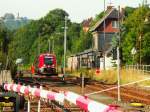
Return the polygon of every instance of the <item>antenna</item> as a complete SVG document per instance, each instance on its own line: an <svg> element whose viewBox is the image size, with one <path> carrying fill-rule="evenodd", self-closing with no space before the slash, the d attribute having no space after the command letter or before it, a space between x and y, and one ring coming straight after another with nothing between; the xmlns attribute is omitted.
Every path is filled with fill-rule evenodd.
<svg viewBox="0 0 150 112"><path fill-rule="evenodd" d="M112 6L113 2L112 4L112 0L109 0L109 4L108 2L109 6Z"/></svg>

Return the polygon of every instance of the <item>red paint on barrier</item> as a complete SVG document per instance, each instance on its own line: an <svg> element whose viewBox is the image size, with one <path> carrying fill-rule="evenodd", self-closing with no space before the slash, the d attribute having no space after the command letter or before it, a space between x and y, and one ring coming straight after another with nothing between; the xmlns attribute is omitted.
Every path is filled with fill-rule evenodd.
<svg viewBox="0 0 150 112"><path fill-rule="evenodd" d="M82 96L76 99L76 103L80 108L85 110L88 111L88 104L89 104L91 100Z"/></svg>
<svg viewBox="0 0 150 112"><path fill-rule="evenodd" d="M34 91L34 95L38 97L40 97L40 89L37 89Z"/></svg>
<svg viewBox="0 0 150 112"><path fill-rule="evenodd" d="M17 89L16 87L17 92L20 92L21 86L22 85L17 85Z"/></svg>
<svg viewBox="0 0 150 112"><path fill-rule="evenodd" d="M111 105L107 105L109 106L106 110L105 112L120 112L118 110L119 106L117 105L109 104Z"/></svg>
<svg viewBox="0 0 150 112"><path fill-rule="evenodd" d="M54 100L55 98L55 93L53 92L48 92L47 97L49 100Z"/></svg>
<svg viewBox="0 0 150 112"><path fill-rule="evenodd" d="M24 91L24 94L27 95L29 94L29 88L27 86Z"/></svg>

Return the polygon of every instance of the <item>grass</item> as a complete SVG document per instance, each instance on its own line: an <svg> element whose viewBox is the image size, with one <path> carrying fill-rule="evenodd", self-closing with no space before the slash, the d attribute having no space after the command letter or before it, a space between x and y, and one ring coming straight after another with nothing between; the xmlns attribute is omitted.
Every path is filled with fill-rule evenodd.
<svg viewBox="0 0 150 112"><path fill-rule="evenodd" d="M117 69L108 70L104 71L100 71L100 73L98 74L96 74L96 70L94 69L90 70L84 69L82 69L78 71L75 71L70 75L77 76L79 77L81 73L85 75L84 76L92 79L95 80L102 82L106 84L116 84L117 82ZM150 78L150 74L146 73L141 72L143 71L133 70L128 70L122 69L120 72L121 80L121 84L125 84L141 80L148 78ZM146 80L148 81L144 81L139 83L134 84L134 85L141 86L150 86L150 80Z"/></svg>

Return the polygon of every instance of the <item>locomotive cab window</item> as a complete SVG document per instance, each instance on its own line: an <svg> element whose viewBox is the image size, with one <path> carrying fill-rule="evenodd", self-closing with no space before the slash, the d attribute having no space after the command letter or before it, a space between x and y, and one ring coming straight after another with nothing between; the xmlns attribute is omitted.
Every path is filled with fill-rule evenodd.
<svg viewBox="0 0 150 112"><path fill-rule="evenodd" d="M45 57L45 64L48 65L52 65L53 63L53 58L51 57Z"/></svg>

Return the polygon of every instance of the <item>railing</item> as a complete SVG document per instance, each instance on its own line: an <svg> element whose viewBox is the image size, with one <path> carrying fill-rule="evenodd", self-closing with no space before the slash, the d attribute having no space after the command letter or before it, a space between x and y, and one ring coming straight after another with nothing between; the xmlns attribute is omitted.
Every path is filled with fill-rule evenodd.
<svg viewBox="0 0 150 112"><path fill-rule="evenodd" d="M144 73L150 73L150 65L127 65L126 64L125 69L129 69L135 71L140 71Z"/></svg>

